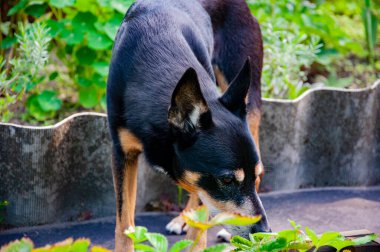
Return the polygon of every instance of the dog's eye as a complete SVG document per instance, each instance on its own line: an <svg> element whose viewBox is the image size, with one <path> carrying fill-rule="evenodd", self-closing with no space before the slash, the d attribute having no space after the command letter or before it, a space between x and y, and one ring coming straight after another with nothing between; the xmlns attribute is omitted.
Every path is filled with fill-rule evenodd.
<svg viewBox="0 0 380 252"><path fill-rule="evenodd" d="M226 175L222 177L222 182L225 184L231 184L233 181L234 177L231 175Z"/></svg>

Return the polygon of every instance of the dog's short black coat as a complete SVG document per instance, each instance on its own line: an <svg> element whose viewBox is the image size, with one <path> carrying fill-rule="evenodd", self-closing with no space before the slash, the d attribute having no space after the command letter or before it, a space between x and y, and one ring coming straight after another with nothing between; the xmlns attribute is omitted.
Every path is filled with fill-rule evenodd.
<svg viewBox="0 0 380 252"><path fill-rule="evenodd" d="M118 180L114 182L121 186L123 181L125 154L122 150L118 132L120 128L128 129L142 142L145 157L151 165L160 167L175 181L181 180L184 172L189 171L201 174L197 186L208 193L214 199L221 202L232 201L239 207L249 199L252 204L252 214L262 214L264 217L259 231L268 230L264 211L252 184L255 176L253 169L259 158L245 119L247 111L261 109L260 82L262 63L262 44L259 26L248 10L244 0L206 0L199 2L195 0L139 0L130 7L117 34L113 50L107 87L107 106L110 130L113 142L113 149L115 164L114 171ZM226 93L221 97L217 89L214 71L214 65L220 69L228 82L232 83ZM243 169L245 173L244 182L221 185L221 178L230 176L237 169ZM195 123L192 118L199 113L199 117ZM248 91L248 105L244 103ZM187 89L191 95L184 93ZM123 201L119 194L118 200Z"/></svg>

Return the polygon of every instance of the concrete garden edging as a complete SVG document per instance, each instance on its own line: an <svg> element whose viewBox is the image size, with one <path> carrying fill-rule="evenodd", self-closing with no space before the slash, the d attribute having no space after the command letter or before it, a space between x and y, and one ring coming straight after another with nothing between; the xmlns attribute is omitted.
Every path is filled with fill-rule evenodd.
<svg viewBox="0 0 380 252"><path fill-rule="evenodd" d="M363 186L380 184L380 80L372 86L361 90L323 89L310 90L296 100L288 101L284 100L264 99L260 138L261 153L267 173L262 187L274 190L295 189L304 187L343 186ZM0 200L5 199L11 203L6 209L6 223L18 226L42 224L74 220L83 215L89 214L93 217L111 216L115 213L113 184L110 165L111 149L105 114L96 113L79 113L71 116L53 126L37 127L0 123ZM139 161L142 168L139 172L137 211L142 211L146 203L159 199L164 194L175 200L176 190L174 184L162 175L150 170L142 157Z"/></svg>

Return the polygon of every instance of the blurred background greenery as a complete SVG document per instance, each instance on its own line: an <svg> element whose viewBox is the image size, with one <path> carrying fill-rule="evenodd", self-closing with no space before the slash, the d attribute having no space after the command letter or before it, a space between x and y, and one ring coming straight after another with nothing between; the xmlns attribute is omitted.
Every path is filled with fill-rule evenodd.
<svg viewBox="0 0 380 252"><path fill-rule="evenodd" d="M82 111L106 111L105 95L109 61L114 37L126 11L133 1L129 0L12 0L1 2L0 11L1 26L0 37L0 121L33 124L51 124L75 112ZM262 97L273 98L294 99L310 88L322 86L349 88L361 88L369 86L379 77L380 69L379 53L380 49L379 36L380 0L316 0L312 1L290 0L248 0L249 7L260 23L264 37L265 58L262 82Z"/></svg>

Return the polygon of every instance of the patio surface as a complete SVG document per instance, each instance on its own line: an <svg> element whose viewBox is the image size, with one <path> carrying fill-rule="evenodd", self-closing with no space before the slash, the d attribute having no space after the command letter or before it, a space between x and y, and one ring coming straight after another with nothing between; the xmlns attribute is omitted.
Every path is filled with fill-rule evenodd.
<svg viewBox="0 0 380 252"><path fill-rule="evenodd" d="M380 234L380 187L337 188L307 189L294 191L280 192L276 192L261 194L261 198L266 209L271 228L275 231L282 229L291 228L286 219L291 219L304 226L308 226L313 229L318 233L330 230L339 231L344 231L362 229L367 229ZM114 241L114 235L115 217L107 217L83 222L74 222L23 228L16 228L4 231L0 233L0 246L14 240L25 236L31 238L37 246L42 246L48 243L52 243L57 242L69 237L77 238L82 237L90 238L93 244L97 244L112 249ZM136 216L136 225L146 226L152 232L159 232L165 234L165 226L176 213L143 213ZM216 233L220 228L209 231L209 245L216 242ZM183 236L167 235L170 243L184 237Z"/></svg>

